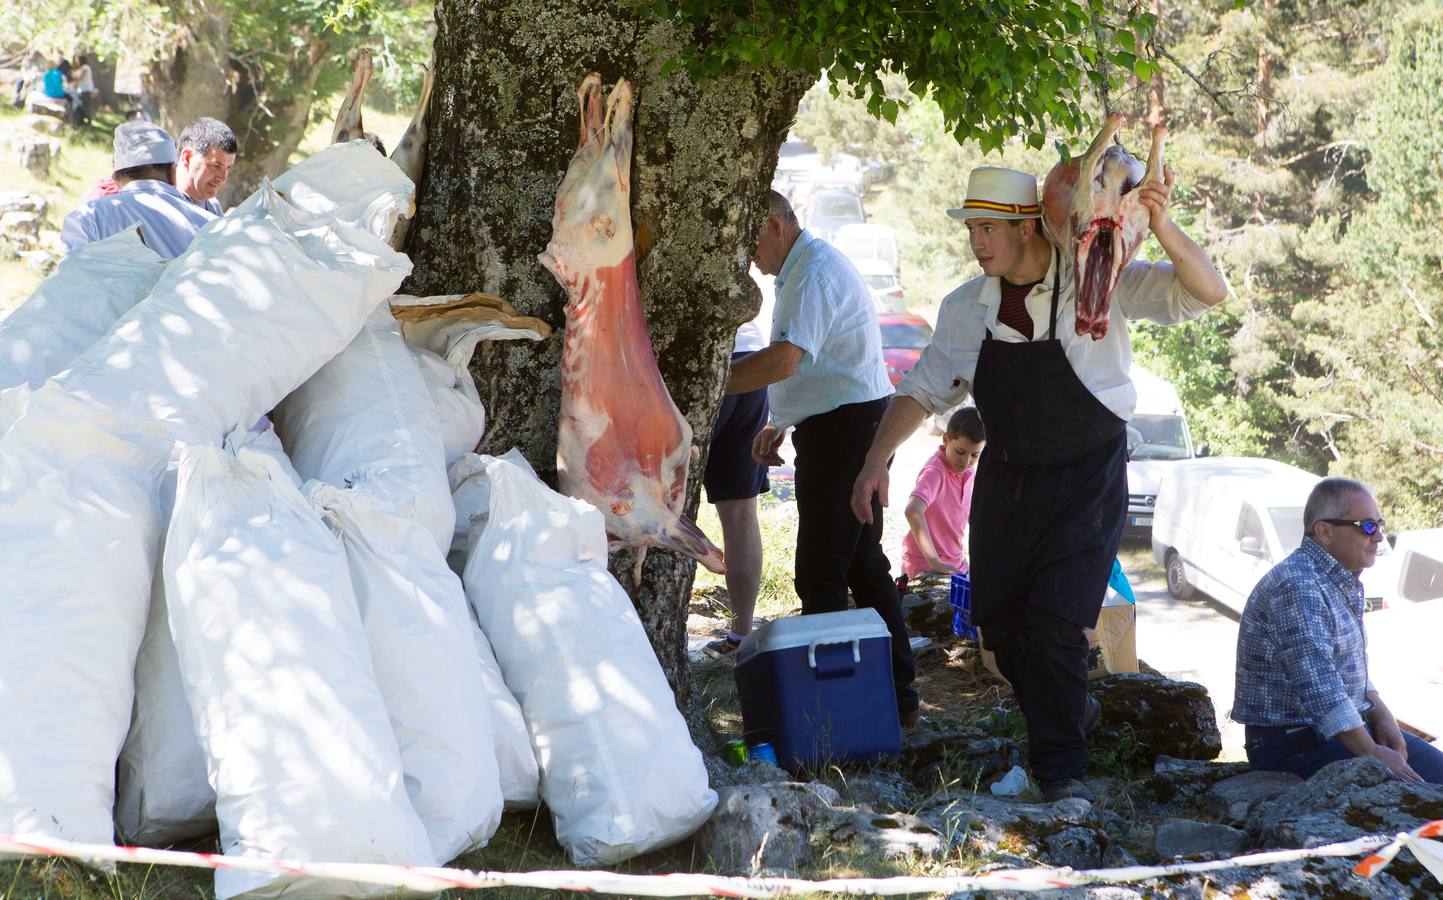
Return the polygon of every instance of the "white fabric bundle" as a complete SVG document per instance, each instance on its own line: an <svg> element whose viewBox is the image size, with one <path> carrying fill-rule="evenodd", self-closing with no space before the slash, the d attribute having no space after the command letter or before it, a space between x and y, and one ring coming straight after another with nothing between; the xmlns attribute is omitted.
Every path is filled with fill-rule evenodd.
<svg viewBox="0 0 1443 900"><path fill-rule="evenodd" d="M577 865L610 864L684 839L707 821L717 802L703 763L630 600L607 570L607 542L602 515L588 504L551 491L527 467L507 459L490 458L479 476L490 480L489 516L473 531L464 580L469 599L496 651L506 682L521 705L541 767L543 797L553 814L557 838Z"/></svg>
<svg viewBox="0 0 1443 900"><path fill-rule="evenodd" d="M167 261L144 245L135 226L100 241L90 243L63 258L57 268L24 303L0 321L0 390L22 384L37 386L66 367L112 328L116 320L148 295L160 277Z"/></svg>
<svg viewBox="0 0 1443 900"><path fill-rule="evenodd" d="M215 831L215 793L208 780L206 759L185 694L179 663L170 629L162 569L158 569L152 587L149 614L135 669L135 701L130 728L117 768L116 829L123 838L143 845L165 846ZM294 487L301 487L268 420L263 417L244 439L247 450L272 456L282 471L292 474ZM168 469L161 485L162 521L168 521L174 506L175 468Z"/></svg>
<svg viewBox="0 0 1443 900"><path fill-rule="evenodd" d="M536 756L521 708L506 683L492 645L479 623L473 607L470 611L473 639L482 670L495 740L495 747L505 807L511 810L534 809L540 801L540 775ZM470 452L450 469L450 480L455 490L458 537L472 528L473 522L482 522L489 513L489 480L471 477L484 469L485 458ZM447 562L458 574L464 571L466 544L458 539ZM526 461L513 451L514 458L524 465Z"/></svg>
<svg viewBox="0 0 1443 900"><path fill-rule="evenodd" d="M329 145L291 168L274 180L273 185L291 205L311 214L334 218L367 232L383 241L388 241L398 220L412 212L415 185L399 167L364 140ZM248 211L262 202L260 191L240 203L232 213Z"/></svg>
<svg viewBox="0 0 1443 900"><path fill-rule="evenodd" d="M247 427L348 344L368 315L409 271L409 261L360 231L295 213L272 195L251 214L226 216L198 236L188 252L170 263L151 294L61 374L33 391L23 386L6 395L17 415L0 442L0 682L0 833L43 833L85 842L110 843L115 764L131 720L134 668L144 627L161 530L156 487L177 440L216 444L235 427Z"/></svg>
<svg viewBox="0 0 1443 900"><path fill-rule="evenodd" d="M425 830L407 798L399 753L372 667L343 549L276 459L229 444L225 450L194 445L181 451L175 508L167 538L164 569L171 625L187 695L215 788L223 849L229 855L273 856L301 860L434 865ZM390 896L393 889L325 881L302 875L282 876L217 870L217 896L293 897Z"/></svg>
<svg viewBox="0 0 1443 900"><path fill-rule="evenodd" d="M337 486L362 485L372 498L416 520L432 534L443 558L453 535L454 517L439 420L427 384L387 305L379 305L350 345L286 398L273 412L276 428L300 476Z"/></svg>
<svg viewBox="0 0 1443 900"><path fill-rule="evenodd" d="M457 371L437 354L423 348L412 346L412 351L420 368L440 422L440 432L448 469L466 454L474 451L484 434L486 422L485 411L473 378L467 370Z"/></svg>
<svg viewBox="0 0 1443 900"><path fill-rule="evenodd" d="M312 481L305 490L313 505L322 510L344 547L375 673L399 748L410 800L425 827L437 860L445 863L474 846L484 846L499 825L503 802L481 667L470 635L470 613L460 581L447 567L432 538L404 512L374 499L366 488L342 489Z"/></svg>

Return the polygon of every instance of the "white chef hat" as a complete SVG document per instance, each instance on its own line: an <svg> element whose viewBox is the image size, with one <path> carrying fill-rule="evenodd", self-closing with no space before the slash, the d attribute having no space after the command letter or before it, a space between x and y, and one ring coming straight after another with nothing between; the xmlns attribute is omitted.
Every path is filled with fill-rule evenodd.
<svg viewBox="0 0 1443 900"><path fill-rule="evenodd" d="M152 123L136 121L128 121L119 125L114 131L114 160L113 167L116 171L146 165L163 165L175 163L178 158L175 142L169 133Z"/></svg>

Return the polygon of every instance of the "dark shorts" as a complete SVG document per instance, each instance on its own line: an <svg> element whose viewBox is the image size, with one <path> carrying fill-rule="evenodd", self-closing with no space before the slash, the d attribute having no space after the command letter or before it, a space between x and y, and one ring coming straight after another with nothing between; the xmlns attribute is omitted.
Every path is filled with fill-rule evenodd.
<svg viewBox="0 0 1443 900"><path fill-rule="evenodd" d="M723 501L750 499L769 490L766 467L756 464L751 455L754 438L768 422L769 408L766 388L746 393L724 396L713 434L703 481L708 501L714 504ZM733 363L749 354L733 353Z"/></svg>

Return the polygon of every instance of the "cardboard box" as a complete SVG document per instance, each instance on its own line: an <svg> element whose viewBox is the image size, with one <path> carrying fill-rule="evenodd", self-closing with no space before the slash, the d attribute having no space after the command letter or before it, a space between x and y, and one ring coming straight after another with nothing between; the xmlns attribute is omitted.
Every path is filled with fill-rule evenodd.
<svg viewBox="0 0 1443 900"><path fill-rule="evenodd" d="M1136 606L1114 591L1109 590L1095 629L1082 629L1089 640L1089 679L1096 679L1111 674L1139 671L1136 647ZM982 659L984 667L994 675L1005 680L998 669L994 654L983 648Z"/></svg>

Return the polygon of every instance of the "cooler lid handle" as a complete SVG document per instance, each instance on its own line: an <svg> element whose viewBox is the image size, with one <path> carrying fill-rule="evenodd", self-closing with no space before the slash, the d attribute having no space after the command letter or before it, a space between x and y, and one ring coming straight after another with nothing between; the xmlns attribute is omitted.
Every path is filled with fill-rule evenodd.
<svg viewBox="0 0 1443 900"><path fill-rule="evenodd" d="M808 647L808 662L810 668L816 669L816 650L820 646L850 643L852 645L853 659L854 664L860 664L861 659L860 648L860 638L854 637L849 639L839 640L830 640L818 639L811 642Z"/></svg>

